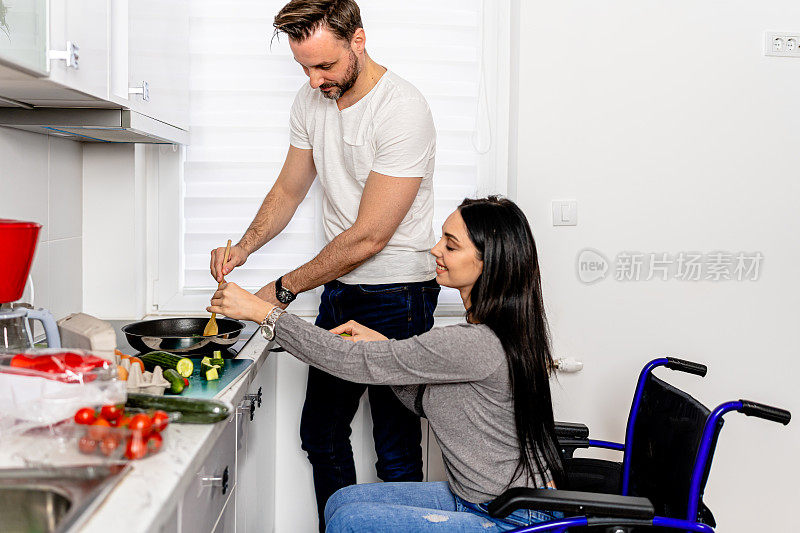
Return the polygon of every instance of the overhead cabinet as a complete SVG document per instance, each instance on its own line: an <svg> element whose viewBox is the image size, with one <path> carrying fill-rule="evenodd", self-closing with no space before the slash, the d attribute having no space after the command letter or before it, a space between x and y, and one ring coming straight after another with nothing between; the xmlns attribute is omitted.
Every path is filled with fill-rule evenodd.
<svg viewBox="0 0 800 533"><path fill-rule="evenodd" d="M188 6L185 0L162 1L146 0L0 0L0 125L19 128L88 141L125 142L188 143L189 64L188 43ZM56 109L106 109L90 117L70 124L79 115L74 112L59 114ZM131 131L131 123L153 125L144 131ZM39 112L48 107L48 114Z"/></svg>

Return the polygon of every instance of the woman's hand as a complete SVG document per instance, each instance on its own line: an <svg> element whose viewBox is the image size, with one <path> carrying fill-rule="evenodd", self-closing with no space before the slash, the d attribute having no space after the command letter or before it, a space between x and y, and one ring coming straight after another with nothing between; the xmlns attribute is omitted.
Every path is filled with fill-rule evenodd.
<svg viewBox="0 0 800 533"><path fill-rule="evenodd" d="M349 335L350 340L354 342L363 341L377 341L388 340L388 338L378 332L368 328L352 320L348 322L330 330L332 333L341 335L344 334Z"/></svg>
<svg viewBox="0 0 800 533"><path fill-rule="evenodd" d="M207 307L207 311L217 313L233 319L243 319L261 323L272 310L274 306L242 288L234 283L223 283L217 291L213 294L211 301L211 306Z"/></svg>

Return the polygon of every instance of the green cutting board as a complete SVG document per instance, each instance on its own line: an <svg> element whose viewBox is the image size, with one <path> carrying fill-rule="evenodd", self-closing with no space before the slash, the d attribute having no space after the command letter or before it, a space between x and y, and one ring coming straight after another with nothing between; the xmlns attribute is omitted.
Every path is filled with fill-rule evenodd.
<svg viewBox="0 0 800 533"><path fill-rule="evenodd" d="M201 374L201 358L191 358L194 365L194 370L192 375L188 379L190 384L179 396L186 397L204 399L211 399L224 390L239 376L248 370L253 361L250 359L226 359L224 367L220 369L219 380L207 381Z"/></svg>

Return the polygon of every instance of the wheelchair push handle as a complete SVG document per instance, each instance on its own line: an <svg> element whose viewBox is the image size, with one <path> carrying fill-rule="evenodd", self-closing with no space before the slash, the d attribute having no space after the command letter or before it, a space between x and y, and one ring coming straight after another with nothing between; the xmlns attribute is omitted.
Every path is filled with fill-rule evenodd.
<svg viewBox="0 0 800 533"><path fill-rule="evenodd" d="M670 369L697 375L703 377L705 377L707 373L707 366L702 364L676 358L667 357L667 363L665 366Z"/></svg>
<svg viewBox="0 0 800 533"><path fill-rule="evenodd" d="M753 416L787 425L791 419L791 413L786 410L746 400L740 400L742 407L739 411L748 416Z"/></svg>

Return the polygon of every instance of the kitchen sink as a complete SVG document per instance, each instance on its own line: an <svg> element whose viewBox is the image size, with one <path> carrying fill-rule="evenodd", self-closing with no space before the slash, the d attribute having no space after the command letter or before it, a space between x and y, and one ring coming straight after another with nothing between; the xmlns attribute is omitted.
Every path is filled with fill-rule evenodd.
<svg viewBox="0 0 800 533"><path fill-rule="evenodd" d="M32 532L65 532L77 529L131 468L126 462L104 465L87 465L83 466L0 469L0 521L3 533Z"/></svg>

